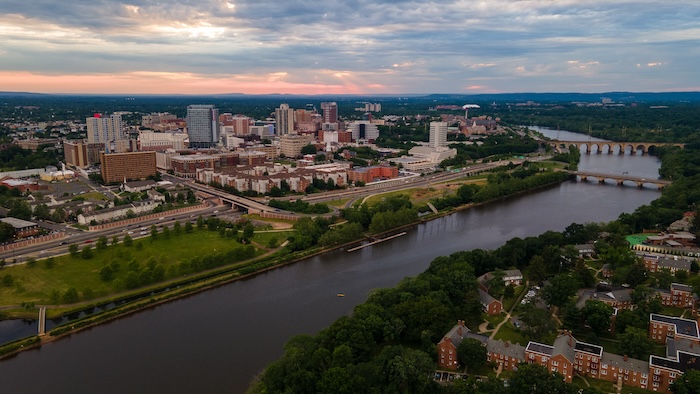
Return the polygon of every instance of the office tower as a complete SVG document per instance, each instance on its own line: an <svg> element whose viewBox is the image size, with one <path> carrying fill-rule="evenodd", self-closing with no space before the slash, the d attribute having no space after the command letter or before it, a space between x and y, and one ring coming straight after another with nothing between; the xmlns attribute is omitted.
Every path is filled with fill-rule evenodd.
<svg viewBox="0 0 700 394"><path fill-rule="evenodd" d="M187 107L187 131L190 141L189 146L192 148L210 148L216 146L219 141L219 125L218 120L219 116L218 109L211 105L191 105Z"/></svg>
<svg viewBox="0 0 700 394"><path fill-rule="evenodd" d="M321 107L323 115L323 123L338 123L338 110L336 102L322 102Z"/></svg>
<svg viewBox="0 0 700 394"><path fill-rule="evenodd" d="M294 132L294 110L289 108L289 104L281 104L280 107L275 110L276 125L277 135L286 135Z"/></svg>
<svg viewBox="0 0 700 394"><path fill-rule="evenodd" d="M95 114L94 116L86 119L87 129L87 138L89 144L103 144L120 140L127 139L123 132L123 125L121 115L111 115L107 117L100 114Z"/></svg>
<svg viewBox="0 0 700 394"><path fill-rule="evenodd" d="M367 141L372 142L379 136L379 132L376 126L369 121L363 120L361 121L356 121L349 124L349 128L352 134L352 139L355 141Z"/></svg>
<svg viewBox="0 0 700 394"><path fill-rule="evenodd" d="M430 125L429 146L434 148L443 147L447 147L447 122L431 122Z"/></svg>

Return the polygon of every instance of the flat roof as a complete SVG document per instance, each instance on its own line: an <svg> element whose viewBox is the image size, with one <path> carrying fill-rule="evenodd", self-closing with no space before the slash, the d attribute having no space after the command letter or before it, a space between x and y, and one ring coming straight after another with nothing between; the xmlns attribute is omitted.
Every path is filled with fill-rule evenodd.
<svg viewBox="0 0 700 394"><path fill-rule="evenodd" d="M603 348L600 346L587 343L583 342L579 342L577 341L574 347L576 351L581 351L596 355L600 357L602 357L603 352Z"/></svg>
<svg viewBox="0 0 700 394"><path fill-rule="evenodd" d="M529 342L526 348L526 351L529 351L547 355L552 355L554 348L555 347L535 342Z"/></svg>
<svg viewBox="0 0 700 394"><path fill-rule="evenodd" d="M11 225L15 228L18 229L30 227L37 226L38 224L28 221L12 217L8 217L4 218L0 218L0 221L7 223Z"/></svg>
<svg viewBox="0 0 700 394"><path fill-rule="evenodd" d="M697 338L700 337L698 330L698 325L696 321L673 317L655 314L650 314L650 320L653 321L660 322L674 325L676 330L676 334L695 337Z"/></svg>

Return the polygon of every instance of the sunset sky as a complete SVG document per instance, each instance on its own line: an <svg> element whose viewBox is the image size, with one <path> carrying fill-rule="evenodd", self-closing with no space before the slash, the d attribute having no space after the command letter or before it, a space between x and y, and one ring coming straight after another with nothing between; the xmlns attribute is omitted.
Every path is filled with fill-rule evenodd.
<svg viewBox="0 0 700 394"><path fill-rule="evenodd" d="M0 0L0 90L54 93L175 94L267 93L326 94L662 91L700 91L700 3L696 0L468 0L446 1L360 0L350 1L330 0L160 0Z"/></svg>

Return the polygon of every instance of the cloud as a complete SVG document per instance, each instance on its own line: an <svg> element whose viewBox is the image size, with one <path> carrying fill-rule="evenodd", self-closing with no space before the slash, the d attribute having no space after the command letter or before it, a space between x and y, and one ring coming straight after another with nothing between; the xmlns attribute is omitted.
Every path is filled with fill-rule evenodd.
<svg viewBox="0 0 700 394"><path fill-rule="evenodd" d="M284 70L285 75L275 77L276 87L344 86L348 89L374 91L379 87L397 92L451 92L455 86L474 86L491 91L533 90L552 89L563 92L579 86L607 86L622 90L658 89L662 80L668 87L700 86L694 67L700 60L700 9L694 0L679 0L668 4L650 0L496 0L481 2L462 0L358 0L354 1L268 0L128 0L64 0L3 0L0 6L0 71L75 76L120 75L129 78L147 73L200 76L259 76L262 81ZM629 70L654 68L656 80L641 81ZM471 83L477 79L492 81L488 84Z"/></svg>

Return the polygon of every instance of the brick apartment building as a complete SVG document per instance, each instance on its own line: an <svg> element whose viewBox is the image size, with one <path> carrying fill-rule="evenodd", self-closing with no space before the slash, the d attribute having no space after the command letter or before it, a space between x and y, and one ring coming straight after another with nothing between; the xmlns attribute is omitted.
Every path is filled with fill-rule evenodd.
<svg viewBox="0 0 700 394"><path fill-rule="evenodd" d="M143 180L156 175L156 152L152 151L146 152L133 152L105 154L103 151L100 156L102 177L105 183L119 183L128 180Z"/></svg>

